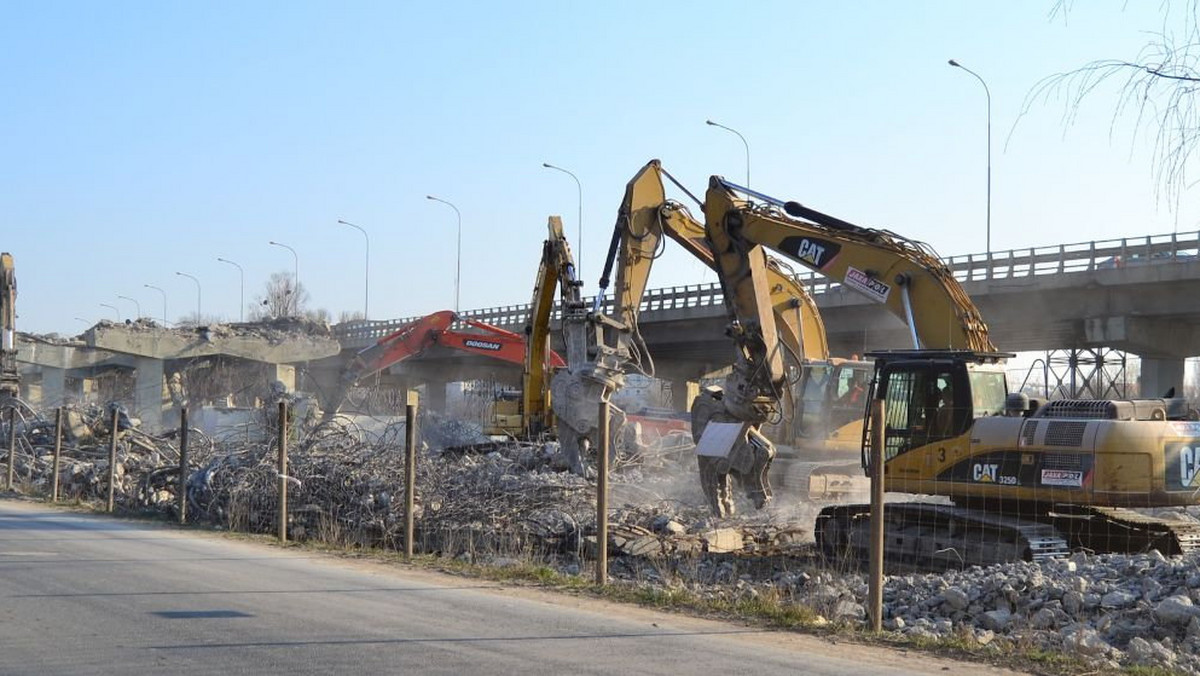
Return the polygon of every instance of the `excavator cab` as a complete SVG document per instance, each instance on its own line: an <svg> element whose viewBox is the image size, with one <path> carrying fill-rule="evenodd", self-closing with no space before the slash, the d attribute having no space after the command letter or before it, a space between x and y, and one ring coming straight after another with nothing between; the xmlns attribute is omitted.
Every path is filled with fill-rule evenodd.
<svg viewBox="0 0 1200 676"><path fill-rule="evenodd" d="M844 439L856 449L861 430L862 417L873 366L868 362L832 359L823 361L808 361L801 365L802 374L799 385L800 399L797 419L799 435L804 438L826 442L831 439Z"/></svg>
<svg viewBox="0 0 1200 676"><path fill-rule="evenodd" d="M884 401L884 462L913 450L966 434L975 418L1003 414L1007 392L1005 373L994 365L1013 355L1000 353L951 350L898 350L868 354L876 359L872 397ZM864 433L863 449L870 447L869 422ZM869 469L868 454L864 452L863 465Z"/></svg>

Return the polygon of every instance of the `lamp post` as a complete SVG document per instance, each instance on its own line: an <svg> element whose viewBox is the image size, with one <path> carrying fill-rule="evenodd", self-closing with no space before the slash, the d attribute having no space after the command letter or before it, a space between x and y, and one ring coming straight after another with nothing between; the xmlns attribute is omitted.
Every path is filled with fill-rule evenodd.
<svg viewBox="0 0 1200 676"><path fill-rule="evenodd" d="M278 241L272 240L265 243L274 246L279 246L292 252L292 274L294 281L296 287L292 293L292 299L294 302L296 315L300 315L300 255L291 247Z"/></svg>
<svg viewBox="0 0 1200 676"><path fill-rule="evenodd" d="M369 274L370 246L369 235L362 227L350 222L338 219L338 223L354 228L361 232L364 237L366 245L364 281L364 320L368 319L369 315Z"/></svg>
<svg viewBox="0 0 1200 676"><path fill-rule="evenodd" d="M294 260L294 281L295 289L292 295L294 301L296 314L299 315L299 292L300 286L298 270L298 255L293 248L285 244L274 241L269 241L269 244L287 249L292 253Z"/></svg>
<svg viewBox="0 0 1200 676"><path fill-rule="evenodd" d="M244 322L244 272L242 267L236 262L218 256L217 261L231 265L237 268L239 272L240 287L239 304L239 322Z"/></svg>
<svg viewBox="0 0 1200 676"><path fill-rule="evenodd" d="M163 318L164 326L168 325L167 314L167 299L165 291L159 287L152 285L144 284L143 287L157 290L162 295L163 303Z"/></svg>
<svg viewBox="0 0 1200 676"><path fill-rule="evenodd" d="M108 308L113 309L117 316L117 321L121 323L121 318L119 308L115 305L103 303L98 304L103 307L107 307Z"/></svg>
<svg viewBox="0 0 1200 676"><path fill-rule="evenodd" d="M135 304L137 315L136 315L139 319L143 316L140 307L140 302L135 299L134 298L122 295L118 295L117 298L126 300L131 301Z"/></svg>
<svg viewBox="0 0 1200 676"><path fill-rule="evenodd" d="M448 201L431 195L427 195L427 199L443 203L451 207L456 213L458 221L457 232L457 253L456 264L455 287L455 304L454 309L457 314L459 307L460 277L461 267L461 214L459 210L455 205Z"/></svg>
<svg viewBox="0 0 1200 676"><path fill-rule="evenodd" d="M991 108L990 90L982 77L973 71L951 58L948 62L949 66L960 68L975 77L983 86L985 92L987 105L987 200L986 233L986 250L989 260L991 251L990 242L991 187Z"/></svg>
<svg viewBox="0 0 1200 676"><path fill-rule="evenodd" d="M720 124L709 119L705 121L707 125L714 126L731 132L739 137L744 144L746 157L746 170L747 176L745 188L750 188L750 152L748 143L743 135L739 132L727 126Z"/></svg>
<svg viewBox="0 0 1200 676"><path fill-rule="evenodd" d="M195 277L189 274L177 271L176 270L175 275L186 277L192 280L195 284L197 288L197 308L196 315L197 313L196 321L198 325L201 322L202 312L202 293L200 281Z"/></svg>
<svg viewBox="0 0 1200 676"><path fill-rule="evenodd" d="M578 254L577 261L581 261L583 257L582 244L582 190L580 181L575 174L570 171L552 164L543 162L543 167L553 169L568 175L574 180L577 186L578 194L578 236L577 240L578 248ZM577 262L576 268L577 278L583 279L581 264Z"/></svg>

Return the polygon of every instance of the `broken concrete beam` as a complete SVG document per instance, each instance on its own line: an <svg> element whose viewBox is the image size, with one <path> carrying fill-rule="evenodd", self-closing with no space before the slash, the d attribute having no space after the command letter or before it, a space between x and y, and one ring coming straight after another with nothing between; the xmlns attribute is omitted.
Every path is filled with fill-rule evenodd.
<svg viewBox="0 0 1200 676"><path fill-rule="evenodd" d="M235 333L221 329L226 327L205 327L209 330L187 331L157 327L150 328L100 324L87 334L89 347L159 359L186 359L205 356L226 355L254 361L277 364L293 363L330 357L341 352L340 344L332 337L325 335L314 335L297 331L260 333L248 332Z"/></svg>
<svg viewBox="0 0 1200 676"><path fill-rule="evenodd" d="M627 541L625 545L621 548L621 553L631 556L638 556L650 558L655 558L663 556L666 553L664 543L659 537L652 535L645 535L633 540Z"/></svg>
<svg viewBox="0 0 1200 676"><path fill-rule="evenodd" d="M711 553L726 553L740 551L744 548L744 537L741 531L731 528L722 528L708 531L701 536L707 551Z"/></svg>

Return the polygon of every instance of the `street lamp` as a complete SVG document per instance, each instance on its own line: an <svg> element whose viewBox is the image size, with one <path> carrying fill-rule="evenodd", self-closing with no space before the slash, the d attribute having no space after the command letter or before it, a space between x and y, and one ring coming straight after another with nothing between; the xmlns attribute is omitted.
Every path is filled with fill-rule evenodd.
<svg viewBox="0 0 1200 676"><path fill-rule="evenodd" d="M197 290L197 313L196 321L198 325L201 321L202 314L201 309L202 293L200 281L195 277L189 274L176 271L175 275L186 277L192 280L196 284Z"/></svg>
<svg viewBox="0 0 1200 676"><path fill-rule="evenodd" d="M217 261L231 265L237 268L239 272L240 287L239 322L244 321L244 272L242 267L235 262L218 256Z"/></svg>
<svg viewBox="0 0 1200 676"><path fill-rule="evenodd" d="M121 323L121 318L119 308L113 304L100 303L99 305L103 307L107 307L108 308L113 309L117 316L117 321Z"/></svg>
<svg viewBox="0 0 1200 676"><path fill-rule="evenodd" d="M575 174L563 168L544 162L542 167L553 169L568 175L576 182L578 191L578 228L579 232L577 241L578 245L578 252L577 261L581 261L583 257L582 244L582 190L580 181ZM582 279L582 269L581 264L577 263L576 270L578 278Z"/></svg>
<svg viewBox="0 0 1200 676"><path fill-rule="evenodd" d="M274 241L269 241L269 244L287 249L292 253L294 260L294 282L295 288L293 294L293 299L295 306L296 314L299 315L299 293L300 285L298 271L298 255L293 248L285 244Z"/></svg>
<svg viewBox="0 0 1200 676"><path fill-rule="evenodd" d="M369 317L369 274L370 246L369 235L363 228L353 223L339 219L338 223L357 229L363 234L366 244L365 269L364 278L364 321Z"/></svg>
<svg viewBox="0 0 1200 676"><path fill-rule="evenodd" d="M459 309L460 273L461 269L461 214L458 208L450 202L431 195L427 195L427 199L443 203L451 207L456 213L458 221L457 232L457 253L455 283L455 312L457 313Z"/></svg>
<svg viewBox="0 0 1200 676"><path fill-rule="evenodd" d="M152 285L144 284L143 287L157 290L162 295L163 303L163 318L164 326L168 325L167 314L167 299L165 291L159 287Z"/></svg>
<svg viewBox="0 0 1200 676"><path fill-rule="evenodd" d="M709 119L705 121L707 125L714 126L731 132L739 137L742 141L745 147L746 161L746 170L747 176L745 188L750 188L750 153L748 144L744 136L739 132L727 126L720 124Z"/></svg>
<svg viewBox="0 0 1200 676"><path fill-rule="evenodd" d="M981 76L968 68L959 64L955 59L951 59L947 62L950 66L960 68L975 77L983 86L985 92L987 104L987 204L986 237L986 249L989 259L991 251L990 242L991 187L991 102L990 91L986 83Z"/></svg>
<svg viewBox="0 0 1200 676"><path fill-rule="evenodd" d="M117 298L132 301L135 305L137 316L139 319L143 316L140 308L140 302L135 299L134 298L122 295L118 295Z"/></svg>

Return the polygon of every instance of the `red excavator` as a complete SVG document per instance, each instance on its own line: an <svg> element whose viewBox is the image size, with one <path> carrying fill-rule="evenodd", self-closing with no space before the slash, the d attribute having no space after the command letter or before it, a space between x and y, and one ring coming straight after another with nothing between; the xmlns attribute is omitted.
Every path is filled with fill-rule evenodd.
<svg viewBox="0 0 1200 676"><path fill-rule="evenodd" d="M415 356L436 345L498 359L519 365L524 364L526 345L524 336L486 323L461 317L452 311L444 310L426 316L409 323L356 354L343 375L343 380L353 383L411 357ZM560 368L566 365L561 356L551 351L547 357L550 368ZM454 330L450 328L456 322L472 327L479 332Z"/></svg>
<svg viewBox="0 0 1200 676"><path fill-rule="evenodd" d="M462 317L451 310L436 312L411 322L357 353L342 374L338 403L344 400L346 390L365 378L422 353L435 345L496 359L523 366L526 358L526 338L520 334L482 322ZM523 431L523 418L519 398L506 398L502 396L497 399L491 422L485 434L517 435ZM560 355L548 349L545 358L549 369L563 368L566 364ZM476 330L456 330L451 328L456 322Z"/></svg>

